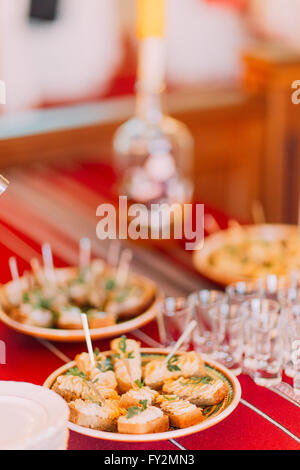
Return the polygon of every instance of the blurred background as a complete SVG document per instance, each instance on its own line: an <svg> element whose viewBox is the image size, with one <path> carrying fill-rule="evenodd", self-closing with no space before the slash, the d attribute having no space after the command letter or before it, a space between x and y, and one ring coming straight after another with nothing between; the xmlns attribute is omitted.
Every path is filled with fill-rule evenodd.
<svg viewBox="0 0 300 470"><path fill-rule="evenodd" d="M195 149L192 175L196 199L243 221L251 221L253 203L260 200L269 222L297 222L300 190L300 107L291 103L292 83L300 77L300 0L168 0L166 10L166 88L163 99L166 111L186 124L194 137ZM136 36L136 0L0 0L0 79L6 83L6 105L0 105L0 164L4 175L7 168L26 168L34 163L69 165L73 162L101 162L106 165L113 165L112 138L117 127L134 113L138 42Z"/></svg>

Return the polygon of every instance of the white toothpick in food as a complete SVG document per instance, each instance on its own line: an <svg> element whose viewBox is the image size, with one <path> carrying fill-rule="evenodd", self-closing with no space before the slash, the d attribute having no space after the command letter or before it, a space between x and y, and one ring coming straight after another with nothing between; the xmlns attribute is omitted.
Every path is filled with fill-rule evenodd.
<svg viewBox="0 0 300 470"><path fill-rule="evenodd" d="M9 260L9 265L13 281L17 289L19 299L21 299L22 295L22 290L19 273L18 270L17 261L15 257L11 257Z"/></svg>
<svg viewBox="0 0 300 470"><path fill-rule="evenodd" d="M95 366L95 360L94 355L91 338L88 322L87 315L85 314L81 314L81 318L84 331L85 335L86 342L88 351L90 358L91 363L94 368Z"/></svg>
<svg viewBox="0 0 300 470"><path fill-rule="evenodd" d="M54 269L53 259L52 250L50 244L46 243L42 245L42 252L44 264L45 274L46 279L50 282L56 282L55 270Z"/></svg>
<svg viewBox="0 0 300 470"><path fill-rule="evenodd" d="M88 238L82 238L80 241L80 247L79 260L80 272L84 274L88 269L90 267L91 257L91 240Z"/></svg>
<svg viewBox="0 0 300 470"><path fill-rule="evenodd" d="M161 302L161 304L157 306L157 310L158 309L156 318L158 327L159 333L160 342L164 345L165 345L167 341L167 337L165 325L163 315L164 315L163 310L164 306L164 302Z"/></svg>
<svg viewBox="0 0 300 470"><path fill-rule="evenodd" d="M109 266L115 267L118 265L121 247L121 245L119 241L117 240L115 240L110 243L108 250L107 258L107 262Z"/></svg>
<svg viewBox="0 0 300 470"><path fill-rule="evenodd" d="M132 251L128 249L127 249L122 252L119 265L116 276L117 284L123 287L125 286L128 279L129 272L130 268L130 264L132 259Z"/></svg>
<svg viewBox="0 0 300 470"><path fill-rule="evenodd" d="M167 357L164 362L164 364L167 364L170 359L176 352L180 347L188 338L197 325L197 323L194 319L186 328L185 330Z"/></svg>
<svg viewBox="0 0 300 470"><path fill-rule="evenodd" d="M254 200L252 203L252 207L251 209L252 211L252 215L254 224L260 225L262 224L266 224L266 218L264 210L262 203L258 200Z"/></svg>

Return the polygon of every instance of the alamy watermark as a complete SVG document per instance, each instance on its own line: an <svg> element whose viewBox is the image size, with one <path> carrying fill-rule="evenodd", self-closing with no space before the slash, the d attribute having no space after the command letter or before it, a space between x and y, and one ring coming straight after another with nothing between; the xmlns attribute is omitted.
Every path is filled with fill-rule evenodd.
<svg viewBox="0 0 300 470"><path fill-rule="evenodd" d="M0 105L5 105L6 103L6 86L4 81L0 80Z"/></svg>
<svg viewBox="0 0 300 470"><path fill-rule="evenodd" d="M300 104L300 80L295 80L292 84L291 88L295 90L292 94L291 99L293 104L297 105Z"/></svg>
<svg viewBox="0 0 300 470"><path fill-rule="evenodd" d="M137 240L145 240L149 239L160 240L168 240L172 238L179 240L185 240L185 247L187 251L203 249L204 240L204 204L183 204L175 203L170 205L166 203L146 205L142 204L132 204L128 205L128 200L126 196L119 196L119 206L118 211L113 204L102 204L98 206L96 214L100 219L97 225L96 232L97 236L100 240L104 240L108 239L113 240L117 239L124 240L128 239Z"/></svg>

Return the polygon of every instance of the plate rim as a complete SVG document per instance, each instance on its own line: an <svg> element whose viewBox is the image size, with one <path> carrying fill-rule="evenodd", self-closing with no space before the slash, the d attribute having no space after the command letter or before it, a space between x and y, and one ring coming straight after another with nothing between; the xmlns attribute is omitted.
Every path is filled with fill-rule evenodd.
<svg viewBox="0 0 300 470"><path fill-rule="evenodd" d="M155 296L150 306L141 314L131 319L118 323L115 325L99 328L90 329L92 339L95 340L113 337L126 333L143 326L149 323L157 317L157 306L159 302L163 297L162 293L158 288L154 281L144 276L134 272L132 272L133 275L153 286L155 290ZM60 342L85 342L84 330L65 330L61 329L47 328L25 325L12 319L4 310L1 306L0 309L0 320L9 327L20 333L30 336ZM57 272L69 274L77 268L73 267L64 267L62 268L55 268ZM11 281L0 286L0 291L13 282Z"/></svg>
<svg viewBox="0 0 300 470"><path fill-rule="evenodd" d="M219 414L204 421L196 425L187 428L168 431L161 433L157 433L138 435L112 433L85 428L77 425L69 421L68 424L69 429L79 434L98 439L116 442L138 443L163 441L171 439L175 439L200 432L214 426L228 417L236 408L240 401L242 392L240 384L236 376L221 364L209 358L203 354L202 357L207 364L220 371L230 382L232 386L233 392L232 400L226 409ZM43 386L50 389L56 378L67 370L75 365L75 360L62 366L53 372L45 381ZM161 348L141 348L141 353L148 354L162 354L167 355L169 350ZM178 350L176 354L181 355L186 352ZM112 351L106 351L102 354L108 355Z"/></svg>

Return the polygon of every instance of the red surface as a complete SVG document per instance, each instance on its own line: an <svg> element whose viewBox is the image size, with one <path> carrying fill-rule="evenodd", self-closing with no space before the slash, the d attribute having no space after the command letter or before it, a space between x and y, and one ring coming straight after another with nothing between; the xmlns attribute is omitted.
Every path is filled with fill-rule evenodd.
<svg viewBox="0 0 300 470"><path fill-rule="evenodd" d="M189 449L300 449L300 443L277 426L282 426L294 435L300 437L300 410L296 406L269 390L256 386L248 376L240 376L243 399L274 420L275 424L251 409L242 402L233 414L227 419L215 427L195 435L184 438L178 439L178 443ZM0 323L0 339L6 342L7 350L7 364L0 367L0 380L10 380L25 381L41 384L52 371L62 365L63 361L36 340L14 332ZM115 181L112 170L107 166L93 163L71 169L38 175L44 180L45 185L50 182L66 192L71 191L71 185L66 184L66 180L61 181L61 176L67 177L67 181L80 183L81 190L76 194L79 205L83 200L95 215L95 206L101 202L101 198L111 199ZM174 444L169 442L162 442L150 444L128 445L97 440L71 433L69 449L103 449L107 450L152 449L168 450L177 448ZM8 224L0 220L0 238L3 242L0 246L1 263L0 280L5 283L10 277L7 265L8 258L15 253L6 247L7 240L3 230L8 229L38 253L41 248L33 241ZM82 344L55 344L58 349L72 359L74 355L82 350ZM154 323L144 327L143 331L153 338L157 340L157 331ZM221 226L225 227L228 219L225 215L212 211ZM12 208L19 215L22 207L22 216L29 220L32 216L24 212L23 201L19 201L20 206ZM95 343L103 350L109 349L109 341L100 341ZM19 255L18 260L21 272L29 266ZM56 230L49 221L49 226L43 222L43 229L51 231ZM64 259L54 259L57 266L66 264ZM9 192L5 196L7 204L9 201ZM66 238L65 234L58 232L58 236Z"/></svg>

